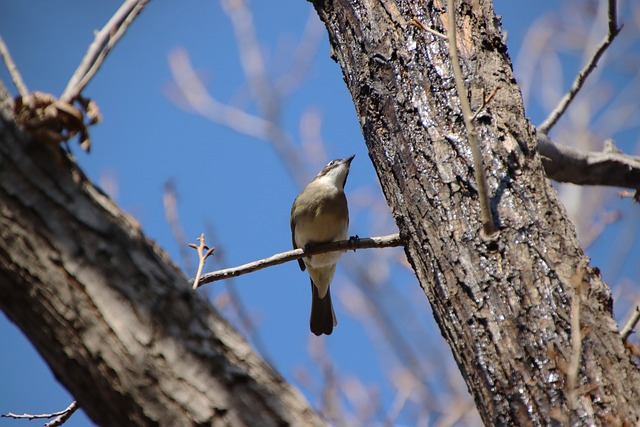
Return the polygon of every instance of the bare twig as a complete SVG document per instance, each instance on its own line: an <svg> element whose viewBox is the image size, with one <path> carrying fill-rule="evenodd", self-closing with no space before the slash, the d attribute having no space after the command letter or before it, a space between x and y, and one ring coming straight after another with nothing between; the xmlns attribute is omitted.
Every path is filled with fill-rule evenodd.
<svg viewBox="0 0 640 427"><path fill-rule="evenodd" d="M621 335L624 342L626 342L640 320L640 306L636 306L634 311L629 318L620 332Z"/></svg>
<svg viewBox="0 0 640 427"><path fill-rule="evenodd" d="M98 70L108 54L149 0L126 0L104 27L96 34L94 42L89 46L88 50L59 99L51 95L39 92L29 93L11 60L8 51L0 38L0 50L20 94L16 101L14 109L17 123L19 123L38 140L45 143L62 143L78 133L81 147L87 151L91 148L88 126L98 123L101 119L98 107L92 100L81 96L81 92Z"/></svg>
<svg viewBox="0 0 640 427"><path fill-rule="evenodd" d="M79 407L76 401L73 402L53 420L45 424L44 427L57 427L63 425Z"/></svg>
<svg viewBox="0 0 640 427"><path fill-rule="evenodd" d="M344 419L344 414L340 413L341 405L338 403L339 381L336 368L332 359L328 354L325 341L323 340L312 339L309 343L309 354L312 359L314 365L317 366L321 374L321 383L319 389L313 393L320 393L317 399L320 405L320 411L330 422Z"/></svg>
<svg viewBox="0 0 640 427"><path fill-rule="evenodd" d="M222 124L244 134L269 142L286 165L292 177L301 189L308 181L308 174L304 167L303 158L293 143L291 137L282 126L281 101L284 94L280 90L286 90L285 81L274 82L270 80L264 58L258 40L252 13L245 1L235 0L224 0L222 3L223 9L232 24L240 58L240 62L248 84L252 100L258 107L255 115L234 106L222 103L209 94L205 86L193 70L186 52L177 52L170 55L169 60L172 73L182 99L177 99L195 112L211 120Z"/></svg>
<svg viewBox="0 0 640 427"><path fill-rule="evenodd" d="M198 239L199 243L198 245L192 244L187 245L193 248L197 251L199 259L199 263L197 272L195 278L193 281L194 284L193 287L195 290L199 282L206 259L215 251L215 247L210 248L205 245L205 237L203 232Z"/></svg>
<svg viewBox="0 0 640 427"><path fill-rule="evenodd" d="M500 88L499 86L496 86L493 90L489 95L490 96L486 97L486 93L483 90L483 101L481 105L478 109L473 115L472 120L476 119L480 112L482 112L485 108L491 101L494 97Z"/></svg>
<svg viewBox="0 0 640 427"><path fill-rule="evenodd" d="M270 114L276 106L277 101L274 97L275 93L272 85L266 74L266 67L258 39L252 13L246 1L242 0L222 0L221 4L232 25L238 46L238 51L240 58L240 62L253 96L268 120Z"/></svg>
<svg viewBox="0 0 640 427"><path fill-rule="evenodd" d="M79 408L79 406L76 401L73 401L65 410L57 412L46 414L15 414L11 413L3 414L0 417L4 418L21 419L33 420L36 419L46 419L55 418L55 419L45 424L45 427L55 427L60 426L69 419L74 412Z"/></svg>
<svg viewBox="0 0 640 427"><path fill-rule="evenodd" d="M245 304L237 288L234 284L232 278L224 283L226 294L230 304L242 327L250 338L253 345L264 360L272 366L275 366L264 342L261 336L260 331ZM225 250L218 250L213 261L217 266L221 266L226 265L225 254ZM214 228L210 223L205 226L206 234L214 241L218 241L219 239Z"/></svg>
<svg viewBox="0 0 640 427"><path fill-rule="evenodd" d="M354 238L347 240L315 245L306 249L301 248L277 254L267 258L252 262L236 267L221 270L205 274L198 280L198 276L189 282L195 289L203 284L238 276L269 267L313 255L336 251L342 251L373 248L379 248L401 246L404 244L397 233L385 236L368 238Z"/></svg>
<svg viewBox="0 0 640 427"><path fill-rule="evenodd" d="M301 160L294 149L291 139L284 129L275 122L269 119L246 111L232 105L222 103L211 95L191 64L188 53L182 49L177 49L169 54L169 67L178 90L176 94L171 93L173 100L186 110L200 115L214 122L220 123L242 134L272 143L288 167L287 169L302 188L308 177L303 171Z"/></svg>
<svg viewBox="0 0 640 427"><path fill-rule="evenodd" d="M260 115L271 125L267 127L267 138L283 161L288 165L288 169L294 171L292 177L299 185L304 186L306 179L300 182L300 178L306 176L300 155L291 142L290 137L282 127L281 122L281 104L280 100L281 94L277 92L275 85L267 74L265 61L258 40L252 12L245 0L223 0L222 5L224 11L228 16L233 28L240 58L240 62L248 84L253 99L256 103L260 111Z"/></svg>
<svg viewBox="0 0 640 427"><path fill-rule="evenodd" d="M3 39L0 36L0 53L11 76L12 80L18 91L21 97L26 97L29 93L29 92L26 86L18 69L15 64Z"/></svg>
<svg viewBox="0 0 640 427"><path fill-rule="evenodd" d="M309 74L309 69L313 66L313 61L318 51L321 42L325 33L325 29L313 8L310 8L305 28L298 44L292 55L288 51L286 56L291 58L291 67L273 83L274 89L281 99L290 94L298 87Z"/></svg>
<svg viewBox="0 0 640 427"><path fill-rule="evenodd" d="M623 190L618 193L619 198L629 198L633 199L636 203L640 203L640 191L637 191L639 190L634 191Z"/></svg>
<svg viewBox="0 0 640 427"><path fill-rule="evenodd" d="M165 185L163 196L163 204L167 221L170 226L171 232L179 248L181 259L186 271L192 271L193 265L191 254L186 248L188 246L197 250L199 259L196 279L201 275L206 260L213 252L215 248L209 249L204 243L204 233L199 237L199 245L186 243L185 233L178 214L178 209L177 192L173 181L169 180ZM236 289L232 285L228 285L227 290L230 303L242 326L265 361L274 366L270 358L266 348L261 338ZM223 251L216 251L216 255L215 259L218 265L224 265L224 258ZM213 241L217 240L213 231L212 227L207 227L206 233Z"/></svg>
<svg viewBox="0 0 640 427"><path fill-rule="evenodd" d="M428 27L417 19L415 18L408 21L408 25L412 25L417 27L432 34L442 38L447 39L447 36L439 32Z"/></svg>
<svg viewBox="0 0 640 427"><path fill-rule="evenodd" d="M473 121L474 116L471 110L466 91L458 56L456 37L455 15L454 0L447 0L449 50L456 87L469 142L473 157L475 177L478 188L479 200L481 212L481 219L484 237L491 238L496 234L497 230L492 217L489 201L489 193L484 170L482 156L479 147L477 133Z"/></svg>
<svg viewBox="0 0 640 427"><path fill-rule="evenodd" d="M186 271L192 271L193 267L191 253L187 248L188 244L185 236L185 232L179 217L178 208L178 197L176 187L173 180L169 179L165 184L162 199L166 219L170 227L171 233L178 247L181 260Z"/></svg>
<svg viewBox="0 0 640 427"><path fill-rule="evenodd" d="M182 99L173 97L175 102L182 101L182 108L188 107L194 112L210 120L221 123L238 132L259 139L268 140L268 135L274 131L270 127L274 125L263 118L236 107L224 104L212 97L192 66L188 53L183 49L177 49L169 54L168 63L175 83Z"/></svg>
<svg viewBox="0 0 640 427"><path fill-rule="evenodd" d="M102 64L104 60L116 43L124 34L137 15L142 11L148 0L126 0L118 10L102 29L96 33L94 42L89 47L84 57L68 83L60 99L69 103L77 97L95 74Z"/></svg>
<svg viewBox="0 0 640 427"><path fill-rule="evenodd" d="M608 0L608 33L600 43L593 55L576 77L570 89L559 102L546 119L537 127L538 131L547 134L560 118L581 89L584 83L590 74L595 68L600 58L611 44L619 33L622 27L617 24L617 0Z"/></svg>

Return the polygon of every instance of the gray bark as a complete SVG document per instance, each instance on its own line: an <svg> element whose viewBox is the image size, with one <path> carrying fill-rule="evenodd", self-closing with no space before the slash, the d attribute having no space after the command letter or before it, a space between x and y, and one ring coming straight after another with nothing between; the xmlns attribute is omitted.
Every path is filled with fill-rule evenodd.
<svg viewBox="0 0 640 427"><path fill-rule="evenodd" d="M537 149L535 130L525 116L520 92L516 83L498 19L489 0L460 1L455 12L463 73L473 109L481 106L482 96L500 88L492 102L478 115L477 126L490 188L493 215L502 232L494 242L480 238L479 206L471 158L450 65L447 41L409 23L415 18L428 27L445 34L446 12L440 2L411 2L387 0L315 0L314 5L327 28L333 52L355 104L369 153L406 246L406 252L486 425L547 425L560 422L572 425L635 425L640 418L640 375L619 334L612 313L611 293L596 269L589 266L565 211L544 173Z"/></svg>

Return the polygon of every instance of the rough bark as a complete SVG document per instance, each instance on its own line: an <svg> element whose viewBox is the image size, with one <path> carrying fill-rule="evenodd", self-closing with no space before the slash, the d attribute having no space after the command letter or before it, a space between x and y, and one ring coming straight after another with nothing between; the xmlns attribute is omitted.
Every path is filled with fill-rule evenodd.
<svg viewBox="0 0 640 427"><path fill-rule="evenodd" d="M249 426L324 425L302 396L254 353L246 341L214 311L208 301L190 288L187 281L166 255L142 234L138 225L92 185L59 148L30 142L2 117L0 121L0 308L27 336L62 383L97 424L105 426L146 425L245 425Z"/></svg>
<svg viewBox="0 0 640 427"><path fill-rule="evenodd" d="M409 23L414 18L429 27L445 34L446 12L443 3L384 0L315 0L315 8L326 25L333 52L354 101L368 149L386 197L406 245L406 253L432 307L436 319L487 425L546 425L562 422L578 425L636 424L640 416L640 376L636 365L625 348L612 315L612 298L597 269L588 266L572 225L544 173L536 147L536 134L526 117L505 44L491 1L469 0L457 5L458 47L472 108L479 108L485 95L500 87L496 96L476 118L491 194L493 215L502 232L494 242L480 238L479 207L473 168L448 57L447 41Z"/></svg>

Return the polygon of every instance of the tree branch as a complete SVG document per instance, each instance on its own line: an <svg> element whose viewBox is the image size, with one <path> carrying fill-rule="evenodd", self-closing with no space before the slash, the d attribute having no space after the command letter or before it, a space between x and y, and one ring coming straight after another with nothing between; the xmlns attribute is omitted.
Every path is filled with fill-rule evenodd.
<svg viewBox="0 0 640 427"><path fill-rule="evenodd" d="M567 182L579 185L591 185L612 186L640 190L640 157L631 156L620 152L611 142L607 142L602 152L585 152L565 145L555 144L545 133L537 132L538 150L542 157L542 163L549 178L559 182Z"/></svg>
<svg viewBox="0 0 640 427"><path fill-rule="evenodd" d="M59 99L52 95L38 92L29 93L1 38L0 41L0 53L3 57L20 95L16 100L13 113L17 122L36 139L41 142L58 144L78 134L81 147L87 151L91 148L88 126L98 123L101 119L98 107L93 101L80 95L82 91L98 70L108 54L149 0L126 0L104 27L96 34L94 42L89 46L88 50ZM77 102L79 106L73 106Z"/></svg>
<svg viewBox="0 0 640 427"><path fill-rule="evenodd" d="M339 241L315 245L306 249L300 248L277 254L270 257L255 261L235 267L216 271L202 275L199 281L195 283L195 279L191 279L189 283L195 289L203 285L203 284L238 276L305 257L325 253L336 251L342 251L373 248L378 248L402 246L403 242L398 234L394 234L385 236L366 238L352 238L348 240Z"/></svg>
<svg viewBox="0 0 640 427"><path fill-rule="evenodd" d="M636 306L634 311L625 324L620 333L622 337L623 341L627 341L629 337L635 328L638 323L640 319L640 306Z"/></svg>
<svg viewBox="0 0 640 427"><path fill-rule="evenodd" d="M0 415L0 418L25 419L30 421L36 419L46 419L55 418L55 419L45 424L45 427L53 427L62 425L67 420L74 414L79 407L76 401L73 401L67 408L61 411L51 413L43 414L16 414L9 412L9 413Z"/></svg>
<svg viewBox="0 0 640 427"><path fill-rule="evenodd" d="M84 57L68 83L60 98L63 101L71 103L81 92L98 70L111 50L117 42L124 34L137 15L142 11L148 0L126 0L118 10L102 29L96 33L94 42L89 47Z"/></svg>
<svg viewBox="0 0 640 427"><path fill-rule="evenodd" d="M538 127L538 131L547 134L564 113L578 93L591 72L595 69L600 58L611 44L619 33L622 27L618 27L616 10L617 8L616 0L608 0L608 32L597 48L593 55L576 77L570 89L546 119Z"/></svg>
<svg viewBox="0 0 640 427"><path fill-rule="evenodd" d="M0 53L11 76L12 80L14 84L17 89L20 96L25 97L29 94L27 87L23 80L21 75L11 56L9 50L1 36L0 39Z"/></svg>

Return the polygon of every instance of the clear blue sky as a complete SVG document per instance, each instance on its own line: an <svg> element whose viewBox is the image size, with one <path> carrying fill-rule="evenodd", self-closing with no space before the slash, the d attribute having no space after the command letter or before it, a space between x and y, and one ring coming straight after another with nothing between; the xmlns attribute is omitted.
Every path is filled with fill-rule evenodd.
<svg viewBox="0 0 640 427"><path fill-rule="evenodd" d="M167 224L162 203L163 185L171 179L178 190L180 218L188 239L193 242L211 223L219 238L212 244L224 250L227 265L236 265L290 249L289 209L298 190L271 146L179 109L166 95L172 79L167 60L169 53L179 48L187 49L194 67L203 72L210 91L221 101L243 100L246 90L231 26L217 1L191 0L187 2L152 1L118 44L84 94L97 102L105 121L91 129L92 151L86 156L73 141L71 146L85 172L97 184L113 178L117 184L116 202L140 221L146 234L156 240L182 266L179 250ZM119 5L119 1L34 1L4 1L0 7L0 35L4 38L29 89L60 95L93 38L93 31L102 27ZM322 117L322 136L327 144L328 159L314 159L314 166L331 159L356 154L347 186L348 194L381 196L374 170L370 164L354 110L338 65L330 59L327 37L323 30L322 41L304 84L284 103L282 123L297 144L300 139L300 116L305 110L319 111ZM310 301L308 279L293 262L237 279L234 284L257 324L265 347L278 370L289 380L297 383L293 373L301 366L310 366L308 317ZM19 331L0 314L0 413L51 412L64 409L72 400ZM311 8L307 1L252 1L255 24L271 75L280 76L307 21ZM342 374L360 376L367 385L380 382L379 360L374 360L374 345L363 329L338 303L336 309L340 324L326 344ZM512 59L516 57L524 36L532 21L556 5L555 1L515 2L500 0L495 7L502 16ZM372 216L387 215L353 208L351 233L363 236L371 230ZM609 262L607 245L599 244L590 253L596 265ZM619 276L638 277L637 256L626 261ZM637 127L617 143L637 153ZM400 287L417 289L417 281L409 274L400 274L394 279ZM529 104L528 113L535 124L545 118L539 104ZM84 415L76 414L66 425L79 426L88 424ZM4 67L0 67L0 79L15 93ZM0 425L25 425L29 422L0 419ZM340 273L334 286L339 289L348 279ZM394 392L381 389L382 400L391 400ZM431 315L425 300L423 319ZM616 239L620 230L613 229L610 239ZM638 218L638 209L624 211ZM209 286L209 292L216 294L218 285ZM345 255L346 262L360 253ZM637 237L630 245L638 250ZM311 165L308 174L318 171ZM629 48L639 50L637 43Z"/></svg>

